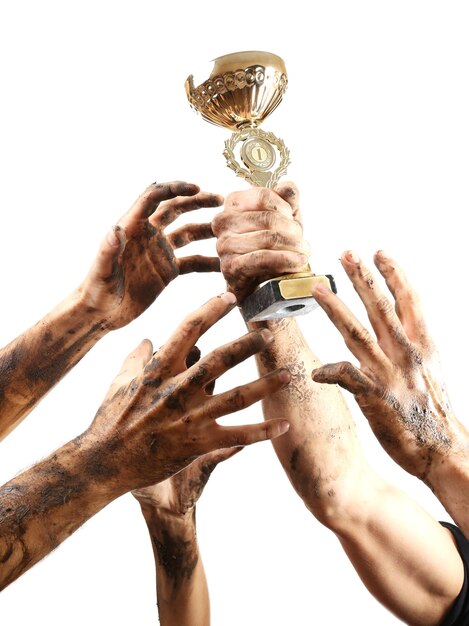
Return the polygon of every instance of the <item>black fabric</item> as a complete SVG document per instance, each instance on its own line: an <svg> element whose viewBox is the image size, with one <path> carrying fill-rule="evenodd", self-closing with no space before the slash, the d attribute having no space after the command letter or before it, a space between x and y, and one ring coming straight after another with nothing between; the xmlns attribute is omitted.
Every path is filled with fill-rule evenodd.
<svg viewBox="0 0 469 626"><path fill-rule="evenodd" d="M440 522L440 524L451 531L456 541L458 550L463 562L464 568L464 580L462 588L451 609L440 626L469 626L469 542L458 527L450 523L444 522Z"/></svg>

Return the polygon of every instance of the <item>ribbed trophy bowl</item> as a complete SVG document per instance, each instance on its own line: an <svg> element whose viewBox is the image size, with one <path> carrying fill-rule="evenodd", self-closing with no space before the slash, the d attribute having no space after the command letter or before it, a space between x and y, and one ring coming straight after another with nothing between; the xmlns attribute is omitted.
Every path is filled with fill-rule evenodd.
<svg viewBox="0 0 469 626"><path fill-rule="evenodd" d="M185 85L187 96L193 108L201 114L204 119L214 124L234 130L247 126L257 127L278 105L281 101L287 85L287 76L284 61L278 56L272 53L257 51L248 51L229 54L213 59L209 77L198 83L191 74L187 79Z"/></svg>

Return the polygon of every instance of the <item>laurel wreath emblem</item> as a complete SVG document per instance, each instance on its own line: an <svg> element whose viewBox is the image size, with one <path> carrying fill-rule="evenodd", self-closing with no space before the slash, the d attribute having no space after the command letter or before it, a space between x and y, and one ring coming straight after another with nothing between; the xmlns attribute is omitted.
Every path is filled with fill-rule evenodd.
<svg viewBox="0 0 469 626"><path fill-rule="evenodd" d="M285 174L288 166L291 162L289 149L285 145L283 140L277 137L271 132L267 132L257 128L246 128L232 134L230 138L225 141L225 149L223 153L227 161L227 166L234 171L236 175L247 180L252 184L256 186L264 186L270 188L274 187L278 182L281 176ZM248 137L257 137L265 140L276 147L280 155L281 159L278 168L273 172L268 173L249 170L243 167L236 159L234 150L239 142L245 141Z"/></svg>

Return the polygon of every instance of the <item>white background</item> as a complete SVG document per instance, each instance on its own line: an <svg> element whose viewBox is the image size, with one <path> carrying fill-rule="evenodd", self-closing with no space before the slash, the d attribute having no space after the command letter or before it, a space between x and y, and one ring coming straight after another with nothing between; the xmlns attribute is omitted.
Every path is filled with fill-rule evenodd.
<svg viewBox="0 0 469 626"><path fill-rule="evenodd" d="M317 273L334 273L341 295L363 319L364 311L346 280L337 259L344 249L354 248L369 262L375 249L384 248L401 261L421 293L429 322L441 352L453 404L461 420L467 423L467 292L466 277L469 140L469 14L467 2L400 1L257 2L66 2L3 1L0 5L0 203L1 341L4 345L43 316L82 280L104 233L152 180L186 179L223 194L248 187L225 167L221 153L228 131L206 124L189 109L183 86L186 76L207 60L229 52L254 49L273 51L285 59L290 82L283 104L263 126L285 139L294 159L288 175L301 187L307 234L313 246L312 266ZM198 532L211 592L213 625L394 624L398 622L365 591L333 535L314 520L290 487L268 443L247 449L215 471L198 507ZM107 507L54 553L2 593L0 614L3 625L157 624L152 551L137 504L129 494ZM3 482L87 428L124 356L146 335L158 347L185 314L224 288L221 276L183 277L171 285L154 306L130 326L106 337L1 446L0 478ZM427 489L394 465L377 444L360 413L352 406L366 452L377 469L409 493L439 519L449 519ZM300 322L313 349L326 361L349 358L341 339L320 310ZM239 315L235 311L202 342L205 350L245 332ZM219 389L255 377L254 363L247 363L225 378ZM259 405L228 421L258 421Z"/></svg>

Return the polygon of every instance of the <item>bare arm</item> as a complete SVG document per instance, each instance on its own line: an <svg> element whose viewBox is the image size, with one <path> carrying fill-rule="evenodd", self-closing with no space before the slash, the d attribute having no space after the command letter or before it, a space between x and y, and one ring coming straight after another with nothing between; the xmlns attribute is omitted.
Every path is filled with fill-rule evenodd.
<svg viewBox="0 0 469 626"><path fill-rule="evenodd" d="M288 424L282 420L244 426L222 426L215 422L217 418L251 404L288 383L288 374L282 371L212 397L204 389L226 371L264 347L271 339L269 333L252 333L214 351L187 369L186 358L202 334L233 307L229 295L211 300L188 317L155 356L150 341L144 341L129 355L87 431L42 462L20 475L1 489L0 512L0 589L5 587L47 554L84 522L120 494L163 481L178 472L200 456L218 449L245 445L280 435L288 429Z"/></svg>
<svg viewBox="0 0 469 626"><path fill-rule="evenodd" d="M102 471L102 467L95 452L82 441L78 439L69 443L41 462L0 488L0 591L54 549L87 520L123 492L121 487Z"/></svg>
<svg viewBox="0 0 469 626"><path fill-rule="evenodd" d="M214 451L202 457L174 476L156 485L132 492L140 503L142 512L148 527L155 559L159 618L162 626L208 626L210 622L210 603L206 577L197 541L196 528L196 504L211 474L218 463L227 459L239 452L241 448Z"/></svg>
<svg viewBox="0 0 469 626"><path fill-rule="evenodd" d="M174 256L174 250L196 240L211 237L210 224L187 225L168 235L163 230L182 213L206 206L218 206L223 199L218 195L199 192L197 185L175 182L149 187L103 241L95 261L83 283L67 298L43 319L0 351L0 439L6 436L32 409L49 390L109 331L126 325L151 305L167 284L179 274L195 271L213 271L218 269L218 258L191 256L178 259Z"/></svg>
<svg viewBox="0 0 469 626"><path fill-rule="evenodd" d="M292 374L289 387L263 399L263 407L265 419L282 416L291 423L289 432L274 444L275 450L293 486L313 515L337 535L345 551L364 583L377 599L407 623L427 626L439 623L459 593L463 579L463 565L451 535L406 495L386 482L371 469L363 455L349 411L337 387L317 384L311 380L311 371L320 367L320 363L305 341L296 322L290 318L280 321L257 324L255 328L266 327L274 334L274 340L257 359L260 372L264 373L278 367L287 367ZM220 238L217 247L221 257L221 266L231 290L236 294L240 288L245 295L245 283L237 280L245 274L240 266L248 259L250 242L259 242L260 233L253 234L260 219L256 214L270 209L274 214L268 220L274 232L269 239L276 243L267 258L264 254L259 274L265 276L269 260L273 261L270 276L276 276L282 258L306 248L293 239L285 242L282 216L288 214L288 202L291 206L289 218L298 219L297 190L278 189L278 196L265 203L265 190L257 208L253 210L253 191L232 194L226 199L224 217L218 218L220 226L229 225L230 230L214 229ZM255 277L256 265L250 257L249 276ZM224 266L236 266L237 272L225 272ZM238 253L243 239L243 254Z"/></svg>
<svg viewBox="0 0 469 626"><path fill-rule="evenodd" d="M146 521L152 545L156 567L157 596L159 619L162 626L191 626L195 624L202 626L210 624L210 604L206 577L197 542L195 516L195 511L189 516L182 518L169 517L156 514L154 509L141 508Z"/></svg>
<svg viewBox="0 0 469 626"><path fill-rule="evenodd" d="M379 287L374 276L353 252L343 254L342 264L365 306L377 337L376 341L342 302L329 291L318 291L316 297L343 336L348 347L359 361L359 368L347 362L327 365L313 373L316 381L338 383L353 394L380 443L392 458L407 471L421 479L430 487L465 534L469 537L469 434L454 414L446 390L436 349L426 327L417 295L399 266L382 252L376 253L375 262L395 300L395 308Z"/></svg>
<svg viewBox="0 0 469 626"><path fill-rule="evenodd" d="M307 345L295 320L276 322L284 328L274 329L274 322L267 325L275 333L275 341L257 358L260 374L278 367L292 368L292 381L289 387L263 400L264 418L283 417L291 423L290 429L286 436L273 443L276 452L293 486L315 517L336 534L358 574L371 593L390 610L407 623L425 626L439 623L459 593L464 575L462 562L450 533L405 494L385 481L368 465L356 435L354 422L337 387L311 384L309 371L321 365Z"/></svg>

